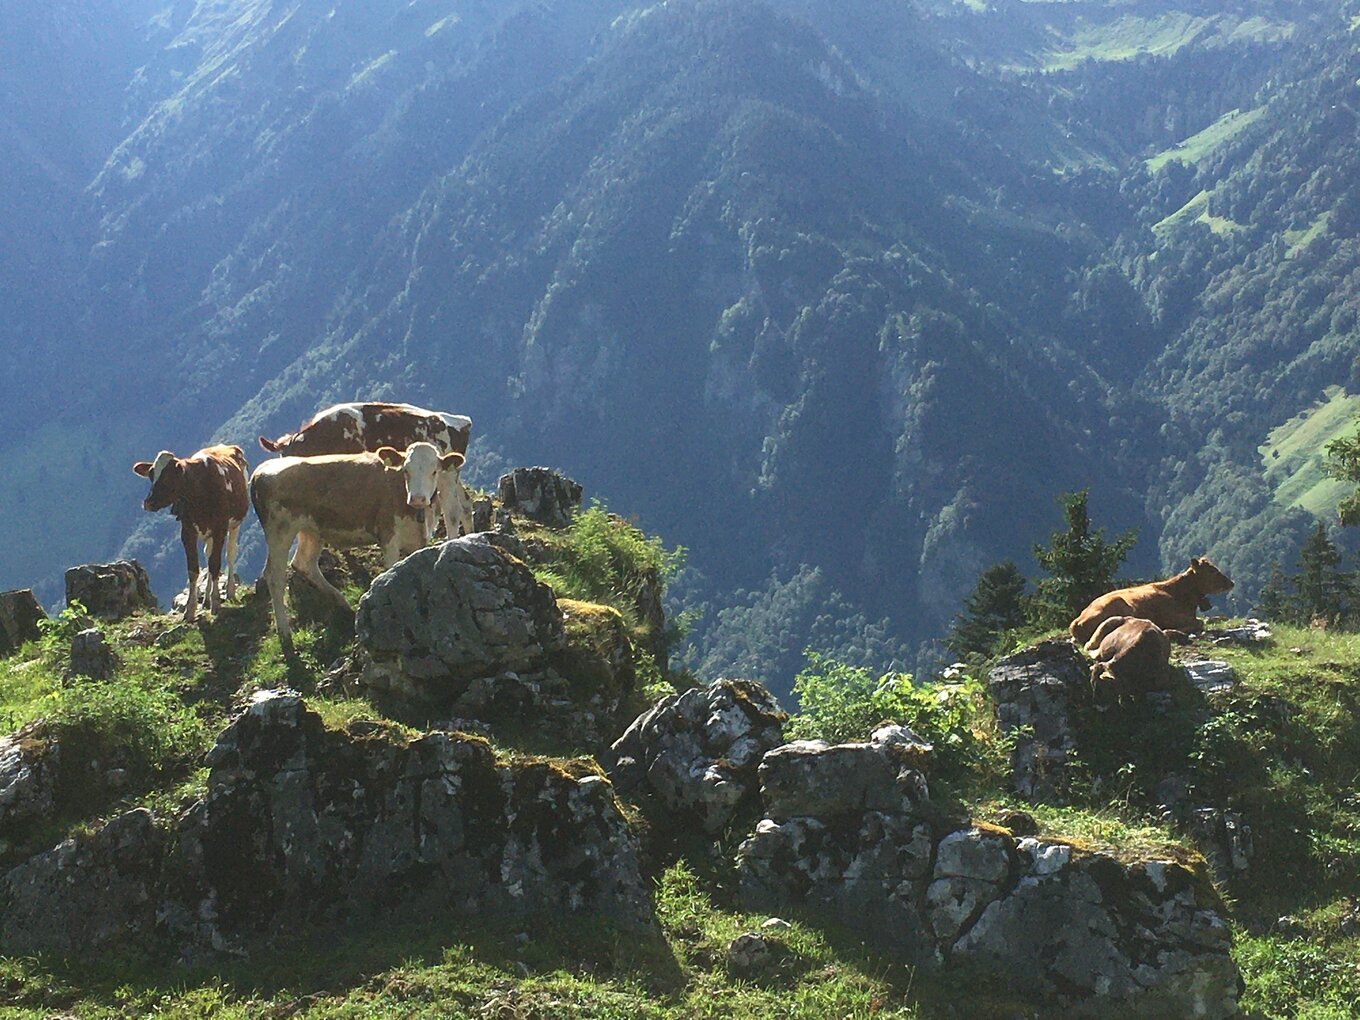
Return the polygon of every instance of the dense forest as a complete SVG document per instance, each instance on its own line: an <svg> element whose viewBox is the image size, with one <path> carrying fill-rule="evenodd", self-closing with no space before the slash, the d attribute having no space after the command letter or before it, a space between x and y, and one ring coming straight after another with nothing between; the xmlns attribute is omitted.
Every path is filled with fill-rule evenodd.
<svg viewBox="0 0 1360 1020"><path fill-rule="evenodd" d="M1358 9L1329 2L939 3L695 0L644 8L622 2L421 0L411 4L22 0L5 13L9 59L0 64L0 180L3 396L17 412L0 445L0 585L32 585L52 600L63 566L120 553L141 558L168 592L182 569L170 521L143 516L131 461L224 439L261 458L255 435L285 431L334 400L390 397L472 416L471 480L489 487L508 463L550 463L690 551L673 591L694 610L692 661L708 671L758 671L784 692L808 645L878 669L926 663L982 572L1008 556L1033 575L1033 548L1062 523L1061 493L1088 489L1092 516L1114 534L1137 529L1125 573L1147 577L1206 553L1237 579L1232 606L1244 611L1343 494L1321 475L1319 454L1356 416ZM247 575L260 564L258 540L247 540Z"/></svg>

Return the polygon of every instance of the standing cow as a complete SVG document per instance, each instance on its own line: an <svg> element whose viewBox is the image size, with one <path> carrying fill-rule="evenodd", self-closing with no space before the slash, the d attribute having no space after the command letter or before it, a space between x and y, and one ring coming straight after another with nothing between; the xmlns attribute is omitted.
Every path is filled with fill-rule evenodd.
<svg viewBox="0 0 1360 1020"><path fill-rule="evenodd" d="M289 549L296 537L297 547L290 564L348 612L345 596L324 578L317 563L323 543L340 549L378 543L386 567L426 545L424 511L464 461L461 452L443 453L430 442L416 442L402 452L388 446L376 452L302 458L286 457L263 463L250 478L249 494L264 531L268 550L264 576L270 592L277 629L285 654L294 654L285 598Z"/></svg>
<svg viewBox="0 0 1360 1020"><path fill-rule="evenodd" d="M220 610L219 579L224 548L227 562L227 599L234 598L238 530L249 509L246 477L247 465L242 448L232 445L218 445L203 449L188 458L177 458L171 451L161 451L152 462L138 462L133 464L133 472L152 481L151 488L143 504L145 510L154 512L168 506L181 525L181 537L186 557L189 594L184 615L185 622L192 622L197 617L199 568L197 544L203 540L208 561L210 610L215 613Z"/></svg>
<svg viewBox="0 0 1360 1020"><path fill-rule="evenodd" d="M317 413L294 433L282 435L275 441L261 435L258 440L264 450L292 457L306 457L373 452L388 446L401 452L417 442L431 443L444 454L455 452L466 456L472 422L465 416L427 410L407 404L378 402L340 403ZM432 505L442 515L449 538L472 531L472 500L456 471L446 478ZM427 539L434 537L435 523L432 516L426 525Z"/></svg>

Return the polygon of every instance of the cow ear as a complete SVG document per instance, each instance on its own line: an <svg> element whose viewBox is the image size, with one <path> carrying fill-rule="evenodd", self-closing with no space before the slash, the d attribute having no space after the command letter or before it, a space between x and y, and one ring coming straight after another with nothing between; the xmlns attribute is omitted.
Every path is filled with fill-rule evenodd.
<svg viewBox="0 0 1360 1020"><path fill-rule="evenodd" d="M1204 561L1203 557L1193 557L1191 563L1192 567L1199 567L1203 565Z"/></svg>
<svg viewBox="0 0 1360 1020"><path fill-rule="evenodd" d="M134 473L142 477L149 477L153 467L152 462L137 462L132 465L132 469Z"/></svg>
<svg viewBox="0 0 1360 1020"><path fill-rule="evenodd" d="M465 461L465 456L457 452L451 452L440 457L440 469L447 470L461 467Z"/></svg>
<svg viewBox="0 0 1360 1020"><path fill-rule="evenodd" d="M393 467L401 466L404 462L405 456L401 451L389 446L384 446L375 451L384 464Z"/></svg>
<svg viewBox="0 0 1360 1020"><path fill-rule="evenodd" d="M258 437L259 445L268 452L277 452L279 447L278 443L262 435Z"/></svg>

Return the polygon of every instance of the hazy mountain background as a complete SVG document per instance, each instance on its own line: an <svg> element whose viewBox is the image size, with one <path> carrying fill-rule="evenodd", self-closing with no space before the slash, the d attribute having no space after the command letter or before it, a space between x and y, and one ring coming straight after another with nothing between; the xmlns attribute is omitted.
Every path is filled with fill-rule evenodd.
<svg viewBox="0 0 1360 1020"><path fill-rule="evenodd" d="M1360 409L1356 335L1360 209L1360 7L1330 2L947 2L683 0L649 7L613 0L414 0L407 2L12 0L0 15L0 295L1 395L12 412L0 446L0 586L31 585L53 602L64 566L127 553L148 562L165 597L183 574L173 521L143 514L131 461L227 439L261 460L256 434L284 432L330 401L396 398L474 417L473 479L487 487L511 463L549 463L691 554L676 592L704 610L690 658L705 671L761 672L782 690L806 643L877 665L919 661L983 568L1008 555L1033 570L1029 549L1059 525L1058 493L1089 486L1098 522L1141 532L1129 572L1148 576L1205 551L1238 579L1235 607L1246 609L1274 560L1291 564L1304 532L1340 495L1321 475L1316 454Z"/></svg>

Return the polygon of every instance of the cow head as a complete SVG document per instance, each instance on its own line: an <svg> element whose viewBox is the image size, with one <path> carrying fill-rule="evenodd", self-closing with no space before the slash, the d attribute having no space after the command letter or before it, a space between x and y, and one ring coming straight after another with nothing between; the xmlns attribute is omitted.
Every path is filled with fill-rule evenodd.
<svg viewBox="0 0 1360 1020"><path fill-rule="evenodd" d="M440 454L439 449L429 442L418 442L413 444L403 453L391 447L383 447L376 453L388 467L400 468L404 472L408 506L422 511L430 507L437 493L449 487L449 472L457 486L457 473L465 458L459 453Z"/></svg>
<svg viewBox="0 0 1360 1020"><path fill-rule="evenodd" d="M1205 595L1215 594L1227 592L1233 588L1234 583L1211 562L1205 557L1197 557L1192 559L1189 571L1197 590Z"/></svg>
<svg viewBox="0 0 1360 1020"><path fill-rule="evenodd" d="M171 505L182 496L185 475L184 460L177 458L169 451L160 451L153 462L136 462L132 468L135 473L151 480L151 488L142 505L146 511L156 511Z"/></svg>

